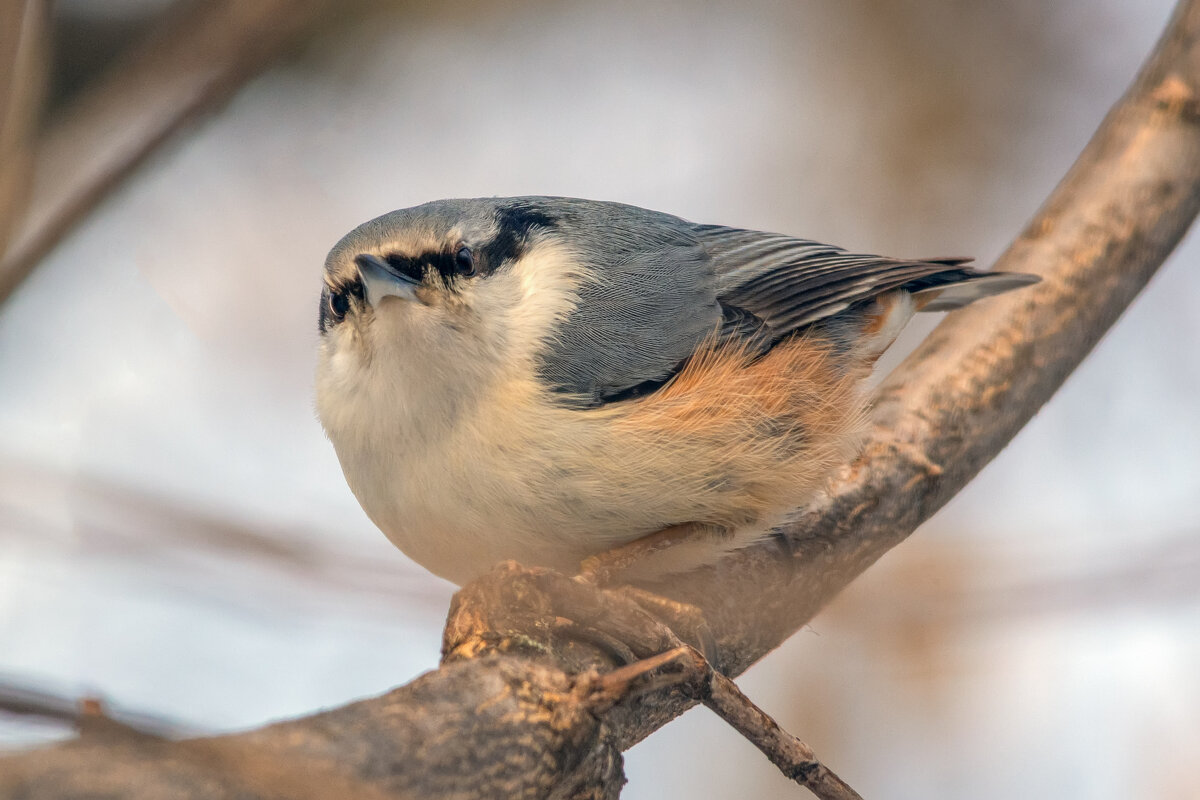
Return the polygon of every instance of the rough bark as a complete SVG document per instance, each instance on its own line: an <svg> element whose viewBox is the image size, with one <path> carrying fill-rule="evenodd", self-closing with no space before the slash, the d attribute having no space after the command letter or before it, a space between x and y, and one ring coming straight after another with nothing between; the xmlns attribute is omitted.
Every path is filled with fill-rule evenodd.
<svg viewBox="0 0 1200 800"><path fill-rule="evenodd" d="M1140 290L1182 237L1200 207L1200 0L1184 0L1138 79L1105 120L1070 172L996 267L1041 274L1044 283L952 314L881 387L875 417L878 426L863 455L823 499L786 531L786 546L768 542L659 589L702 608L718 644L722 671L735 676L810 619L832 596L946 502L1004 446L1064 381ZM446 633L447 660L438 669L384 696L251 732L209 739L167 742L118 729L0 761L0 796L57 798L82 793L131 797L288 797L333 796L453 798L516 797L615 798L622 782L620 752L703 698L691 684L660 669L613 686L590 667L611 665L604 646L561 637L558 601L538 575L503 567L457 595ZM622 626L583 597L571 599L578 616ZM637 647L654 648L652 636Z"/></svg>

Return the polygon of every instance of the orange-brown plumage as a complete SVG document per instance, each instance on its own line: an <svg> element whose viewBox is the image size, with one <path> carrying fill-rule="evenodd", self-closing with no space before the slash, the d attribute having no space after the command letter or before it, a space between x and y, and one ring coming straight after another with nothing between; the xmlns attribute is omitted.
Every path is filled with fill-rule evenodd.
<svg viewBox="0 0 1200 800"><path fill-rule="evenodd" d="M694 451L695 469L721 477L724 513L695 520L732 527L757 524L785 512L812 495L836 466L843 464L856 449L865 420L865 400L861 391L862 365L838 356L834 344L813 331L791 337L758 358L746 342L706 347L692 359L668 386L631 406L617 421L617 436L656 439L671 451Z"/></svg>

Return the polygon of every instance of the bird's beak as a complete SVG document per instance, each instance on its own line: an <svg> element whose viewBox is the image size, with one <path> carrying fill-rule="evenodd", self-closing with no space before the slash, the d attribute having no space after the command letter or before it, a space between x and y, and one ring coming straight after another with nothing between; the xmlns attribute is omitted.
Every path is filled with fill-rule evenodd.
<svg viewBox="0 0 1200 800"><path fill-rule="evenodd" d="M354 259L368 302L375 308L383 297L392 296L407 300L416 300L415 290L421 284L409 276L395 271L384 261L375 255L367 254L358 254Z"/></svg>

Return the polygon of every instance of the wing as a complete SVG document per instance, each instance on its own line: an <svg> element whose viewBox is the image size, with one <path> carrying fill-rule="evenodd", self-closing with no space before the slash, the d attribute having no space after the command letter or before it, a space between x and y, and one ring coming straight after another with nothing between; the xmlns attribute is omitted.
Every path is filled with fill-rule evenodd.
<svg viewBox="0 0 1200 800"><path fill-rule="evenodd" d="M894 289L905 289L926 299L923 310L949 310L989 295L1037 282L1037 277L1015 273L987 273L964 266L970 259L901 260L872 255L854 254L830 245L780 235L711 225L692 226L711 256L718 283L718 299L722 305L752 314L768 329L774 339Z"/></svg>
<svg viewBox="0 0 1200 800"><path fill-rule="evenodd" d="M669 215L625 205L564 198L536 198L540 210L550 218L563 241L571 242L588 278L576 289L577 306L561 323L540 359L539 374L571 404L588 407L645 394L664 384L721 324L723 311L717 300L717 283L711 260L689 222Z"/></svg>
<svg viewBox="0 0 1200 800"><path fill-rule="evenodd" d="M723 339L752 339L764 351L793 331L899 287L924 297L927 310L948 310L982 297L1038 280L1031 276L980 272L964 265L968 259L902 260L848 253L833 246L786 236L711 225L697 225L669 215L625 205L564 198L522 198L518 201L550 221L563 242L572 242L589 278L577 288L577 307L566 316L540 357L539 374L571 404L587 407L646 394L669 381L704 342L718 332Z"/></svg>

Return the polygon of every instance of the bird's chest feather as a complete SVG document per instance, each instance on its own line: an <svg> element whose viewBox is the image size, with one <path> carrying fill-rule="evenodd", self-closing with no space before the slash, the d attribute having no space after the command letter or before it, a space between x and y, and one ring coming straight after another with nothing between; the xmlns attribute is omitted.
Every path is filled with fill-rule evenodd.
<svg viewBox="0 0 1200 800"><path fill-rule="evenodd" d="M369 516L401 550L436 573L460 581L506 558L570 570L584 557L673 524L699 520L751 532L812 494L833 466L849 458L861 408L853 380L834 376L818 342L796 341L747 366L741 357L700 358L669 387L647 398L591 410L566 408L532 377L513 376L486 384L487 391L474 393L445 379L423 389L401 383L380 392L381 380L354 394L336 414L322 412L350 485Z"/></svg>
<svg viewBox="0 0 1200 800"><path fill-rule="evenodd" d="M336 409L322 408L322 415L350 487L370 517L401 550L426 567L453 580L466 565L476 568L511 556L545 564L545 548L562 550L564 561L577 560L588 548L578 540L577 526L566 526L566 521L586 517L592 502L580 495L580 486L596 483L589 473L587 454L598 449L602 427L545 399L545 389L517 376L491 383L485 392L446 380L422 382L420 375L408 375L381 391L379 381L353 388L332 402Z"/></svg>

